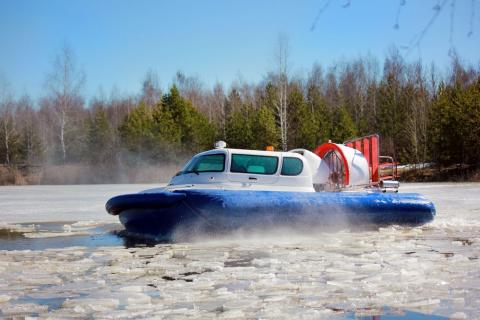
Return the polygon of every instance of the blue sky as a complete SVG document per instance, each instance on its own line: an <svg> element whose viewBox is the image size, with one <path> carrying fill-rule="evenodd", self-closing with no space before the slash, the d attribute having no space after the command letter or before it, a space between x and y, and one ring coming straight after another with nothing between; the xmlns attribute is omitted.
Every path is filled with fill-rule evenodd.
<svg viewBox="0 0 480 320"><path fill-rule="evenodd" d="M292 73L307 71L315 61L326 66L338 61L370 54L382 60L392 45L407 46L414 36L424 28L434 13L433 7L446 1L445 6L417 49L411 51L405 59L410 60L421 58L424 63L435 62L441 68L447 68L449 59L451 19L450 0L407 0L401 10L398 30L393 29L400 0L352 0L347 8L342 7L348 0L331 0L327 8L320 16L313 31L310 30L319 11L328 0L285 1L281 0L202 1L90 0L42 0L0 0L0 75L8 81L15 95L29 93L34 99L44 95L45 76L51 70L53 61L65 42L75 51L77 65L87 74L83 93L89 98L98 93L101 87L107 95L114 86L123 94L139 93L141 80L149 69L157 72L163 89L170 85L177 70L200 77L208 88L218 80L227 87L240 77L247 81L260 81L273 66L274 46L281 32L289 37ZM475 8L473 36L468 37L472 13L471 0L457 0L454 13L453 42L458 53L467 62L478 66L480 61L480 1L474 0Z"/></svg>

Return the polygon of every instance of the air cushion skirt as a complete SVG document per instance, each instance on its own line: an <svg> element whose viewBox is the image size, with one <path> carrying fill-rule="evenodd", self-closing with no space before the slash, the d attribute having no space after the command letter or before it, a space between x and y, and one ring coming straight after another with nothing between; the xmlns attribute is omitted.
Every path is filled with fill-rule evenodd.
<svg viewBox="0 0 480 320"><path fill-rule="evenodd" d="M127 232L170 241L177 231L181 231L183 236L195 235L199 233L222 233L240 229L265 229L278 227L301 228L325 228L351 226L419 225L432 221L435 215L435 209L433 203L417 193L349 192L293 192L196 189L122 195L111 198L105 206L109 214L118 215Z"/></svg>

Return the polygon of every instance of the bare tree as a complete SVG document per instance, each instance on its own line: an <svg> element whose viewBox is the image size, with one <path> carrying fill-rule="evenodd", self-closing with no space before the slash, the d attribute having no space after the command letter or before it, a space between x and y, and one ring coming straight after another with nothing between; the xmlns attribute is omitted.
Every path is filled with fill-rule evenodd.
<svg viewBox="0 0 480 320"><path fill-rule="evenodd" d="M215 114L218 122L219 122L222 134L223 139L226 140L226 122L227 118L226 105L226 98L223 87L220 83L216 83L213 89L209 111L209 120L211 121Z"/></svg>
<svg viewBox="0 0 480 320"><path fill-rule="evenodd" d="M308 77L306 85L307 89L306 88L306 93L307 99L312 99L311 95L315 92L316 94L320 93L324 85L323 72L322 66L318 63L314 63ZM310 102L310 111L313 115L314 111L314 104Z"/></svg>
<svg viewBox="0 0 480 320"><path fill-rule="evenodd" d="M5 153L4 162L6 165L10 165L11 161L11 148L12 140L14 136L15 132L14 118L14 114L13 110L14 106L11 95L8 89L8 85L6 81L0 78L0 115L1 127L0 136L2 139L3 148Z"/></svg>
<svg viewBox="0 0 480 320"><path fill-rule="evenodd" d="M417 86L419 89L419 94L418 101L419 99L418 112L418 116L420 143L421 150L419 150L421 156L420 161L424 164L427 160L427 154L429 141L428 140L428 123L429 103L428 90L425 84L427 83L426 77L423 73L422 66L419 61L416 67L416 76Z"/></svg>
<svg viewBox="0 0 480 320"><path fill-rule="evenodd" d="M203 84L200 79L196 76L186 76L182 71L177 71L174 81L181 95L187 99L191 101L192 105L197 108L201 111L205 112L207 108L204 102L204 93Z"/></svg>
<svg viewBox="0 0 480 320"><path fill-rule="evenodd" d="M278 94L278 99L275 103L275 109L280 128L282 150L287 151L287 132L288 128L287 109L288 82L289 56L289 46L288 39L285 35L281 35L280 34L275 52L276 76L276 82Z"/></svg>
<svg viewBox="0 0 480 320"><path fill-rule="evenodd" d="M233 82L231 86L231 88L236 90L239 94L243 103L248 104L254 107L257 107L254 95L255 86L247 82L241 73L238 73L235 80Z"/></svg>
<svg viewBox="0 0 480 320"><path fill-rule="evenodd" d="M365 59L366 68L367 86L367 103L369 115L371 116L369 120L369 125L375 129L377 125L376 123L377 111L377 79L379 76L380 71L379 70L379 64L378 60L374 57L369 55Z"/></svg>
<svg viewBox="0 0 480 320"><path fill-rule="evenodd" d="M62 160L65 164L67 157L66 139L65 135L69 121L71 111L80 100L80 93L85 81L85 76L83 72L77 69L73 52L69 46L65 45L54 61L53 66L52 73L47 76L46 86L49 91L49 98L52 102L53 109L55 117L55 121L57 129L57 133L60 145Z"/></svg>
<svg viewBox="0 0 480 320"><path fill-rule="evenodd" d="M344 62L339 65L338 78L339 83L338 88L341 101L341 104L347 108L354 121L355 125L362 132L365 126L363 122L367 119L369 114L374 108L370 108L369 103L369 89L371 89L376 80L372 75L371 64L368 60L368 57L362 57L350 61Z"/></svg>
<svg viewBox="0 0 480 320"><path fill-rule="evenodd" d="M329 69L325 77L325 90L324 95L326 99L328 105L331 110L333 110L339 107L340 101L340 97L338 87L336 72L337 67L338 66L334 65L329 68Z"/></svg>
<svg viewBox="0 0 480 320"><path fill-rule="evenodd" d="M161 91L160 87L157 73L150 69L146 74L142 83L142 88L141 99L147 106L152 107L160 101L161 97Z"/></svg>
<svg viewBox="0 0 480 320"><path fill-rule="evenodd" d="M476 75L476 70L471 66L467 66L463 63L455 50L451 51L451 69L449 83L452 85L458 85L464 87L470 84L475 81Z"/></svg>

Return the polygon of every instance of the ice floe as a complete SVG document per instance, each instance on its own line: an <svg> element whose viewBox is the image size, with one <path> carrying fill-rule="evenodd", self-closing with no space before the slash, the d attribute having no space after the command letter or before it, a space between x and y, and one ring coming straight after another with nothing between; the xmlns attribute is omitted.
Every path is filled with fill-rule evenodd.
<svg viewBox="0 0 480 320"><path fill-rule="evenodd" d="M191 243L158 244L152 247L96 246L69 246L39 250L0 250L0 317L35 317L40 319L89 318L116 319L142 318L195 319L291 318L320 319L352 314L359 317L390 313L402 313L407 310L459 319L480 318L480 217L479 204L480 184L405 184L402 191L420 191L434 201L437 207L437 217L433 223L419 228L390 227L367 231L319 232L315 234L292 234L285 230L270 233L238 234L221 238L203 238ZM64 235L59 241L67 241L71 233L94 235L102 220L91 215L79 222L72 221L63 223L56 229L40 223L33 227L18 225L24 234L39 234L33 241ZM81 190L94 195L95 187ZM75 192L62 192L68 199ZM95 214L104 216L103 207Z"/></svg>

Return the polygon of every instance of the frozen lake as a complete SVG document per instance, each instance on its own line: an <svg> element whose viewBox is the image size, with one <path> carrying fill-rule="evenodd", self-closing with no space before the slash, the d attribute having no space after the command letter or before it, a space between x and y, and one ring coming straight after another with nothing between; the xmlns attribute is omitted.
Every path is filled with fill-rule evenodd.
<svg viewBox="0 0 480 320"><path fill-rule="evenodd" d="M416 228L393 227L367 231L318 232L314 234L298 234L285 230L247 235L237 234L221 239L200 239L192 243L158 244L154 246L132 246L113 232L122 229L116 218L105 213L104 204L110 196L151 188L153 185L108 185L0 187L0 317L79 318L225 318L269 318L273 319L308 318L349 318L380 315L386 320L398 314L411 318L441 319L448 317L462 319L480 318L480 183L439 184L402 184L400 192L418 192L424 194L436 204L437 216L431 224Z"/></svg>

